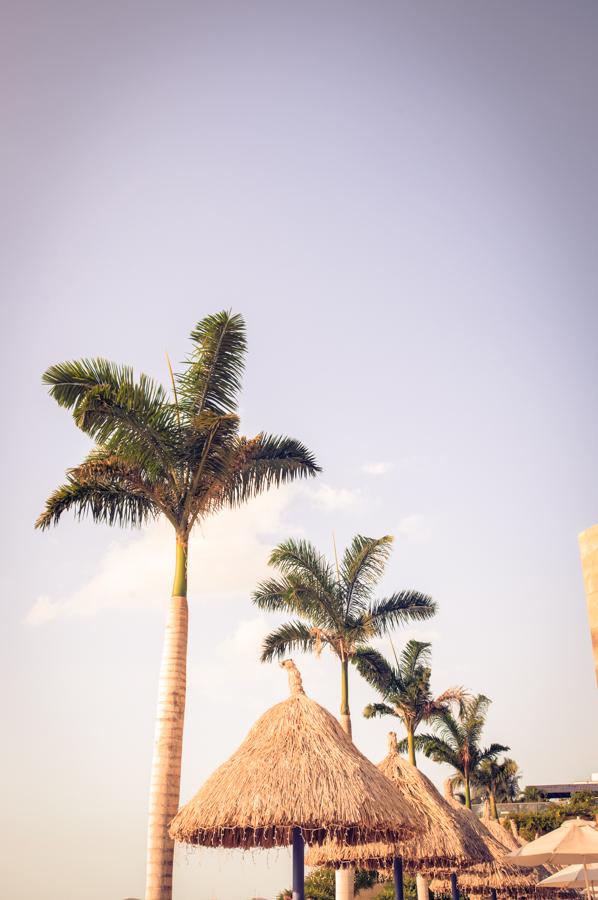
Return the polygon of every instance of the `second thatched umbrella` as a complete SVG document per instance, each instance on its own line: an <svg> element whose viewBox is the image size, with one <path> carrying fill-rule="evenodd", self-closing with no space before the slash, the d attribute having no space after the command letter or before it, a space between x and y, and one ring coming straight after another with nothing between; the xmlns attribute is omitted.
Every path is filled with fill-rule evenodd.
<svg viewBox="0 0 598 900"><path fill-rule="evenodd" d="M463 819L441 795L429 779L398 753L396 734L391 731L387 755L377 768L392 781L407 803L415 810L423 831L398 845L380 842L347 847L334 840L327 840L322 846L311 848L306 858L309 865L324 865L335 868L353 864L366 869L393 869L395 892L400 897L403 864L408 871L427 875L452 873L475 864L491 863L492 857L486 845L468 821Z"/></svg>
<svg viewBox="0 0 598 900"><path fill-rule="evenodd" d="M293 845L293 899L303 900L303 843L321 843L327 836L347 844L380 840L397 842L412 835L420 829L416 813L372 763L360 753L330 713L305 695L298 670L288 659L282 665L288 670L291 696L262 715L237 750L204 784L189 803L181 809L171 824L170 834L177 841L194 845L247 849Z"/></svg>

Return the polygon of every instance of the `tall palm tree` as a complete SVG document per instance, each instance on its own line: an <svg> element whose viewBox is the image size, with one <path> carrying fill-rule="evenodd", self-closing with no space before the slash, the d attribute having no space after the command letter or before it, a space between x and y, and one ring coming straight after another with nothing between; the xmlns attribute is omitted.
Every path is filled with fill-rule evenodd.
<svg viewBox="0 0 598 900"><path fill-rule="evenodd" d="M499 753L509 751L508 747L495 743L486 748L480 748L480 742L488 710L491 700L480 694L462 700L456 717L449 709L443 712L434 720L435 733L416 735L414 741L416 748L422 750L426 756L437 762L451 765L464 784L466 806L471 809L471 779L483 761L496 758ZM401 749L406 750L406 740Z"/></svg>
<svg viewBox="0 0 598 900"><path fill-rule="evenodd" d="M294 614L297 618L278 627L264 639L261 661L270 661L295 649L319 653L323 646L328 646L341 662L341 724L350 736L351 730L349 699L348 666L368 641L385 633L392 627L405 622L427 619L435 613L436 605L428 596L418 591L404 590L379 600L372 600L373 592L383 573L391 548L393 538L387 535L377 539L357 535L346 550L340 563L334 567L307 541L290 539L273 549L269 564L280 571L280 578L268 580L259 585L253 596L253 602L262 609Z"/></svg>
<svg viewBox="0 0 598 900"><path fill-rule="evenodd" d="M467 695L463 688L453 686L434 698L431 688L430 643L413 640L408 640L398 659L395 653L395 666L391 665L382 654L371 648L359 649L355 657L355 664L359 672L380 695L384 702L370 703L364 710L364 717L369 718L390 715L401 719L406 730L409 761L416 767L414 736L421 722L431 722L442 713L449 711L452 703L461 703Z"/></svg>
<svg viewBox="0 0 598 900"><path fill-rule="evenodd" d="M488 800L490 818L498 819L497 801L512 801L519 793L519 767L515 760L505 757L501 762L494 759L487 759L481 762L472 776L472 785L478 790L482 797Z"/></svg>
<svg viewBox="0 0 598 900"><path fill-rule="evenodd" d="M188 540L194 525L224 507L234 507L266 489L319 471L312 454L298 440L261 433L249 439L239 435L238 401L246 351L245 325L242 317L224 311L201 320L191 333L192 351L181 374L174 376L171 370L172 394L142 373L136 381L131 368L99 359L66 362L50 367L42 377L58 404L72 411L76 425L97 443L83 463L67 472L67 480L49 498L35 526L44 529L58 522L64 512L71 510L80 518L88 514L97 522L125 526L140 526L163 515L173 527L175 542L175 569L160 677L158 708L152 767L149 813L146 900L171 900L173 845L166 830L178 807L186 685Z"/></svg>

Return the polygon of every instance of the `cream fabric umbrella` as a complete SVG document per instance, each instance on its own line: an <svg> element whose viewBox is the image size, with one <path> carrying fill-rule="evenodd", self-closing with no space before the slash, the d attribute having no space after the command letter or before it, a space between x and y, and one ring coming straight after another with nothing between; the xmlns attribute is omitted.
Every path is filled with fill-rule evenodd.
<svg viewBox="0 0 598 900"><path fill-rule="evenodd" d="M566 822L558 828L527 844L514 853L506 857L506 861L514 865L525 867L532 867L545 863L558 865L571 864L582 864L588 900L592 900L587 869L587 864L598 862L598 830L593 823L577 818Z"/></svg>
<svg viewBox="0 0 598 900"><path fill-rule="evenodd" d="M538 887L542 887L560 889L564 888L581 889L586 888L586 873L588 882L593 886L598 884L598 864L588 864L584 870L583 864L577 864L571 865L548 877L539 882Z"/></svg>

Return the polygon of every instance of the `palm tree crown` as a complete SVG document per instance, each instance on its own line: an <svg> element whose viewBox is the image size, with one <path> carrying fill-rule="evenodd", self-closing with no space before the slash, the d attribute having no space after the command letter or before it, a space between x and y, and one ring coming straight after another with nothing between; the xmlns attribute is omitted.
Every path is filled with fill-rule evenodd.
<svg viewBox="0 0 598 900"><path fill-rule="evenodd" d="M413 640L408 640L398 659L395 654L395 666L391 665L382 654L371 648L359 649L355 657L355 664L360 673L382 697L383 702L372 703L365 707L363 715L367 718L389 715L400 718L406 728L409 759L416 766L413 738L421 722L429 722L450 709L451 704L455 702L461 703L466 697L465 689L458 687L449 688L437 697L433 696L431 688L430 643Z"/></svg>
<svg viewBox="0 0 598 900"><path fill-rule="evenodd" d="M72 411L76 425L97 443L82 464L67 471L67 481L50 496L35 526L42 529L57 523L64 511L73 510L79 517L89 514L95 521L134 527L163 514L172 524L180 540L185 542L195 522L225 506L234 506L267 488L298 476L313 475L320 470L304 445L291 438L260 434L250 439L239 436L238 400L246 350L245 325L241 316L225 312L203 318L191 333L192 350L183 372L172 379L173 396L143 373L136 381L130 366L120 366L103 359L87 359L50 366L43 378L56 402Z"/></svg>
<svg viewBox="0 0 598 900"><path fill-rule="evenodd" d="M35 526L44 529L58 522L66 510L110 525L137 526L163 515L175 530L175 572L160 677L149 808L146 900L170 900L172 890L173 843L167 829L178 807L186 688L186 664L188 627L187 576L187 541L195 523L226 506L235 506L271 486L320 471L307 447L292 438L259 434L251 439L239 435L238 400L246 350L245 325L241 316L223 312L203 318L191 333L192 350L180 375L171 374L172 395L143 373L136 381L132 369L97 358L63 363L48 368L43 378L56 402L72 411L76 425L96 443L82 464L67 471L67 480L50 496Z"/></svg>
<svg viewBox="0 0 598 900"><path fill-rule="evenodd" d="M490 702L486 696L479 694L465 699L460 703L459 714L455 715L449 710L442 711L434 722L435 733L418 735L414 739L415 747L423 751L425 755L435 761L451 765L464 785L466 804L471 809L471 796L470 785L471 777L484 760L495 759L499 753L507 751L509 748L494 742L484 749L479 746Z"/></svg>
<svg viewBox="0 0 598 900"><path fill-rule="evenodd" d="M265 638L261 657L264 662L280 657L295 649L318 652L327 645L342 663L342 694L341 715L349 717L348 696L348 664L368 641L385 633L391 628L404 622L427 619L435 613L436 607L430 597L418 591L404 590L378 600L373 599L374 590L383 573L392 545L392 536L384 536L377 539L357 535L347 548L340 563L334 567L307 541L290 539L276 547L270 556L270 564L280 572L280 577L268 580L259 585L253 596L254 603L262 609L293 614L296 618L276 628Z"/></svg>
<svg viewBox="0 0 598 900"><path fill-rule="evenodd" d="M483 797L488 800L490 816L494 819L498 819L497 802L513 801L519 794L519 780L520 776L519 767L515 760L506 757L500 762L495 759L487 759L482 761L472 775L472 784Z"/></svg>

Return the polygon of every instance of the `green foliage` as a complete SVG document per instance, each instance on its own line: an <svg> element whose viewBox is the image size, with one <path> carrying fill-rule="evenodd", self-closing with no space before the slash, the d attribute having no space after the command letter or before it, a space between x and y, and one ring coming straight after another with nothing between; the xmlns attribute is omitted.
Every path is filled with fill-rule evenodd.
<svg viewBox="0 0 598 900"><path fill-rule="evenodd" d="M317 651L326 644L343 662L354 658L359 648L363 648L368 640L381 635L399 623L429 618L435 611L435 604L428 596L416 591L402 591L382 600L374 600L371 595L382 573L391 548L392 538L387 536L377 539L357 535L344 553L341 565L336 569L307 541L290 539L274 548L269 564L278 570L279 576L262 582L253 594L253 602L263 610L292 614L296 618L272 631L265 639L262 649L262 661L270 661L293 650Z"/></svg>
<svg viewBox="0 0 598 900"><path fill-rule="evenodd" d="M598 798L590 792L576 792L565 803L551 803L549 808L533 813L509 813L506 818L507 822L512 820L516 823L519 833L525 840L529 841L558 827L568 818L576 816L592 819L598 814Z"/></svg>
<svg viewBox="0 0 598 900"><path fill-rule="evenodd" d="M335 870L322 867L314 869L305 879L305 894L306 900L335 900ZM378 879L377 873L369 871L357 869L355 873L355 895L365 888L369 887L376 883ZM285 900L292 897L292 891L288 889L277 895L277 900Z"/></svg>
<svg viewBox="0 0 598 900"><path fill-rule="evenodd" d="M404 880L403 884L404 888L404 896L405 900L417 900L417 894L415 878L408 876L404 876ZM387 881L381 889L380 893L377 895L376 900L394 900L395 896L393 881Z"/></svg>
<svg viewBox="0 0 598 900"><path fill-rule="evenodd" d="M66 362L51 366L42 377L56 403L72 412L75 424L95 442L95 447L81 465L67 471L67 481L50 496L35 526L44 529L57 523L64 512L71 511L78 517L89 515L95 522L134 527L163 514L185 540L196 522L225 506L234 506L272 486L320 472L308 448L292 438L260 434L250 439L240 436L237 409L246 352L245 326L242 317L226 311L202 319L191 334L193 348L183 372L172 378L172 395L143 373L136 380L132 369L100 358Z"/></svg>
<svg viewBox="0 0 598 900"><path fill-rule="evenodd" d="M591 792L586 792L580 791L572 794L570 800L565 804L570 815L592 818L598 814L598 799L597 795Z"/></svg>
<svg viewBox="0 0 598 900"><path fill-rule="evenodd" d="M533 786L526 786L524 789L522 798L524 802L537 802L541 801L545 799L544 795L537 787Z"/></svg>

